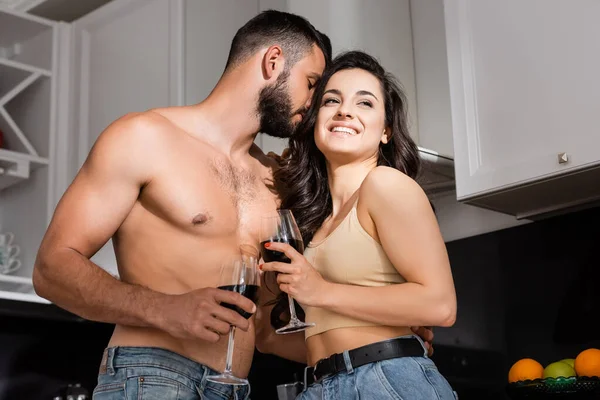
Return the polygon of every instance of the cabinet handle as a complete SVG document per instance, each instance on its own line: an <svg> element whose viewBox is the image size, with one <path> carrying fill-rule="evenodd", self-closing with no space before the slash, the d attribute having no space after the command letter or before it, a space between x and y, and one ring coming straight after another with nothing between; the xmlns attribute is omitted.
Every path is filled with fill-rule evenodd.
<svg viewBox="0 0 600 400"><path fill-rule="evenodd" d="M561 164L567 163L569 161L568 156L569 155L565 152L558 154L558 163Z"/></svg>

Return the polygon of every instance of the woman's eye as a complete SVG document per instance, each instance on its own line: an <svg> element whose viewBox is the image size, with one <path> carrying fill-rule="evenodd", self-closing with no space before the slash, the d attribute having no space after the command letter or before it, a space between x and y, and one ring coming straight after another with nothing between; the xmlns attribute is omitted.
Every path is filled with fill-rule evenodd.
<svg viewBox="0 0 600 400"><path fill-rule="evenodd" d="M373 106L371 102L369 101L364 100L364 101L359 102L360 105L365 105L363 106L371 107Z"/></svg>
<svg viewBox="0 0 600 400"><path fill-rule="evenodd" d="M339 101L337 99L333 98L327 98L329 99L325 99L323 103L325 105L333 103L339 103Z"/></svg>

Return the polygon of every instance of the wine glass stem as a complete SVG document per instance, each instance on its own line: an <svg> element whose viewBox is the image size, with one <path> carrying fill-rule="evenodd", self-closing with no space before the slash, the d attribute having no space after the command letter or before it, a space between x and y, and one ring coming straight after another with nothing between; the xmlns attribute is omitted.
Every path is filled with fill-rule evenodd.
<svg viewBox="0 0 600 400"><path fill-rule="evenodd" d="M230 328L228 346L227 353L225 370L224 373L229 373L230 375L232 368L232 363L234 344L234 336L236 327L235 326L231 326Z"/></svg>
<svg viewBox="0 0 600 400"><path fill-rule="evenodd" d="M289 307L291 319L290 317L290 323L293 323L297 321L298 320L295 309L294 302L294 301L291 295L289 293L288 295Z"/></svg>

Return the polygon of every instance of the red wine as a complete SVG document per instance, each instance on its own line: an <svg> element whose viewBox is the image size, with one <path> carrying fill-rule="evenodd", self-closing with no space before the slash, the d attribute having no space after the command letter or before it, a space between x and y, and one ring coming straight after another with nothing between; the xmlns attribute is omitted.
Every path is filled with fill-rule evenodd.
<svg viewBox="0 0 600 400"><path fill-rule="evenodd" d="M261 242L260 249L262 257L265 262L276 262L291 263L291 260L282 252L271 250L264 247L265 243L274 242L286 243L295 248L301 255L304 250L303 240L292 239L272 238L273 239Z"/></svg>
<svg viewBox="0 0 600 400"><path fill-rule="evenodd" d="M258 301L259 289L259 285L251 285L241 284L239 285L232 285L220 286L219 289L238 293L254 302L256 304ZM228 303L221 303L221 306L230 309L239 313L243 317L247 319L253 315L245 311L238 307Z"/></svg>

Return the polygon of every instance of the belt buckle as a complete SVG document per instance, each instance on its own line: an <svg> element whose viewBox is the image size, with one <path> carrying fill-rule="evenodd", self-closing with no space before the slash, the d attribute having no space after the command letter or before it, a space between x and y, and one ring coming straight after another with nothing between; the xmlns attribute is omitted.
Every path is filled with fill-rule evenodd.
<svg viewBox="0 0 600 400"><path fill-rule="evenodd" d="M308 367L304 369L304 380L303 382L304 386L304 390L306 390L311 384L316 383L317 383L317 380L314 371L315 371L315 367ZM309 375L311 379L309 382ZM309 370L313 372L309 373Z"/></svg>
<svg viewBox="0 0 600 400"><path fill-rule="evenodd" d="M329 357L318 361L315 365L313 375L316 383L317 383L328 377L332 375L331 371L327 373L322 375L318 378L317 378L316 374L318 367L324 363L326 361L330 361Z"/></svg>

